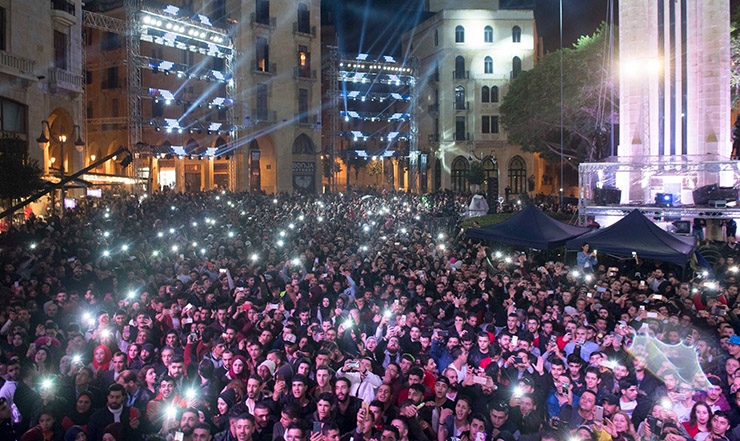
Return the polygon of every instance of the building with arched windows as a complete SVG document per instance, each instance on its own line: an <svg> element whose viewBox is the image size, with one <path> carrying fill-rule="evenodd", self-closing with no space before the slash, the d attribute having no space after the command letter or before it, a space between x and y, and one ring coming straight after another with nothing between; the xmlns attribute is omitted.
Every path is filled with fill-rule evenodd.
<svg viewBox="0 0 740 441"><path fill-rule="evenodd" d="M428 0L429 17L404 36L404 49L420 62L420 72L427 75L425 88L418 97L419 115L419 150L433 158L426 161L430 189L450 189L461 193L477 189L469 183L468 172L478 161L484 176L484 184L478 189L490 192L490 199L505 195L534 194L540 191L546 164L540 157L509 143L500 121L499 108L511 82L521 71L533 68L541 48L533 14L534 2L530 0L475 0L463 2L448 0Z"/></svg>

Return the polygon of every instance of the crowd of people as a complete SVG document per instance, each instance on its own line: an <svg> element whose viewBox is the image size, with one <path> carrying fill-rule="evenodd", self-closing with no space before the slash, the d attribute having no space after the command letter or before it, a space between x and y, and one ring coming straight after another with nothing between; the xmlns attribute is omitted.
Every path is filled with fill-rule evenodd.
<svg viewBox="0 0 740 441"><path fill-rule="evenodd" d="M740 337L736 337L738 286L735 243L727 247L713 270L683 281L672 267L638 258L611 262L584 249L574 262L548 261L540 253L508 250L470 239L441 212L461 211L468 201L450 193L406 194L271 195L221 192L182 194L166 192L144 197L118 195L89 200L59 217L31 218L0 236L0 299L0 441L275 441L445 441L725 441L740 441Z"/></svg>

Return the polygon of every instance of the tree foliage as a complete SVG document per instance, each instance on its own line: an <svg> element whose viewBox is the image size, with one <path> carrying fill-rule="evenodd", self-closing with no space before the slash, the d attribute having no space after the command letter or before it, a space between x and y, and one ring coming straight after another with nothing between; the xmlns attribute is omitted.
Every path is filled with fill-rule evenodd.
<svg viewBox="0 0 740 441"><path fill-rule="evenodd" d="M581 37L574 47L563 49L563 98L564 155L574 160L565 162L576 168L581 161L594 161L609 155L609 120L610 102L609 89L613 80L608 68L608 26L602 25L594 35ZM508 133L509 141L521 145L524 150L543 153L547 159L555 160L560 158L560 51L555 51L540 59L532 70L523 72L511 83L501 107L502 122ZM619 95L615 89L615 101Z"/></svg>
<svg viewBox="0 0 740 441"><path fill-rule="evenodd" d="M16 200L29 196L36 191L40 189L42 183L40 179L42 171L37 162L30 158L26 142L14 136L5 134L0 136L0 199L7 201L12 204Z"/></svg>
<svg viewBox="0 0 740 441"><path fill-rule="evenodd" d="M484 180L484 173L482 163L479 161L472 161L468 170L467 175L468 182L472 185L479 185L483 184Z"/></svg>

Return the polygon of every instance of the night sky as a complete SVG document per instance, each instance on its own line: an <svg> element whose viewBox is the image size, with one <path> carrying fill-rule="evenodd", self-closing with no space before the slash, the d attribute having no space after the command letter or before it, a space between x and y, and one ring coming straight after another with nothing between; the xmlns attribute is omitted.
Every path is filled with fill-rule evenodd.
<svg viewBox="0 0 740 441"><path fill-rule="evenodd" d="M421 12L424 0L324 0L321 8L334 12L339 37L348 53L360 51L375 54L385 53L400 56L400 36L426 17L426 13ZM600 23L606 19L607 0L563 0L564 42L565 47L572 45L581 35L593 33ZM539 34L543 39L545 51L556 50L559 46L559 0L536 0L535 15Z"/></svg>

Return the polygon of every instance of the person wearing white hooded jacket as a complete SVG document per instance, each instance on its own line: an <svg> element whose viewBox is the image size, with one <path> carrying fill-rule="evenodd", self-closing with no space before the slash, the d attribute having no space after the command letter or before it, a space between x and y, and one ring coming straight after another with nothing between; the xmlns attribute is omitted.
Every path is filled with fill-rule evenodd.
<svg viewBox="0 0 740 441"><path fill-rule="evenodd" d="M383 382L382 378L372 372L372 364L370 360L366 359L361 359L357 360L346 360L344 366L337 371L337 377L343 377L348 379L351 383L350 395L359 398L365 402L369 403L375 399L377 389Z"/></svg>

